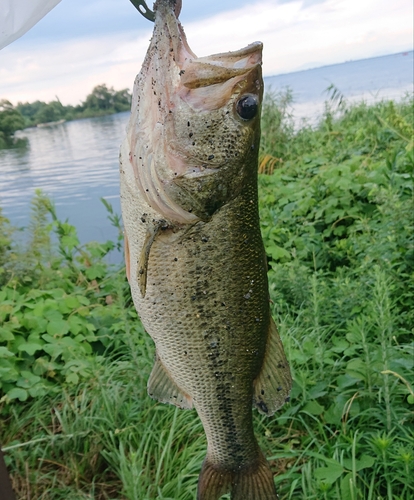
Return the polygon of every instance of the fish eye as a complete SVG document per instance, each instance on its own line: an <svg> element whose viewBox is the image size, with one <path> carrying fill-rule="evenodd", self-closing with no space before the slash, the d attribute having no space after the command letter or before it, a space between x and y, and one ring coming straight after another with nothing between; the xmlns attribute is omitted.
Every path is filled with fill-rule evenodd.
<svg viewBox="0 0 414 500"><path fill-rule="evenodd" d="M239 116L244 120L250 120L256 116L258 109L258 100L257 96L251 94L241 97L236 104L236 110Z"/></svg>

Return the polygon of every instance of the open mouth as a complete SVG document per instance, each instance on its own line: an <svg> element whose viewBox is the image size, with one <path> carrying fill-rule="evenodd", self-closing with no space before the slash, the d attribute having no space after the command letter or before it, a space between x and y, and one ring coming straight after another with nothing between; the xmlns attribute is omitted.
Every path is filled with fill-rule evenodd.
<svg viewBox="0 0 414 500"><path fill-rule="evenodd" d="M177 17L178 7L174 10L170 1L162 1L156 3L155 28L154 34L157 38L157 45L165 47L165 39L169 38L170 52L170 58L178 67L181 85L189 89L194 89L222 83L232 78L244 75L262 63L262 42L255 42L237 51L221 53L203 57L197 57L190 47L182 26Z"/></svg>

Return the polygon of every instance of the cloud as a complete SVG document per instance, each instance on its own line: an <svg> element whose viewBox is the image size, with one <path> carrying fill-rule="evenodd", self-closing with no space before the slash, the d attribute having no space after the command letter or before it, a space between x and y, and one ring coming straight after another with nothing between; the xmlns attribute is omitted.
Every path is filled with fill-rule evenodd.
<svg viewBox="0 0 414 500"><path fill-rule="evenodd" d="M197 55L202 55L238 49L256 40L264 41L264 75L270 75L289 72L308 67L311 63L323 65L397 52L410 49L412 45L412 6L410 0L328 0L321 2L298 1L278 2L268 0L253 3L203 19L184 23L190 45ZM132 88L133 81L142 63L151 35L151 24L146 22L138 37L136 30L77 37L68 40L62 39L52 41L43 39L35 40L29 50L24 43L14 43L0 52L0 98L7 98L13 102L39 99L49 101L57 95L64 104L76 103L85 98L95 85L105 83L118 89L127 87Z"/></svg>

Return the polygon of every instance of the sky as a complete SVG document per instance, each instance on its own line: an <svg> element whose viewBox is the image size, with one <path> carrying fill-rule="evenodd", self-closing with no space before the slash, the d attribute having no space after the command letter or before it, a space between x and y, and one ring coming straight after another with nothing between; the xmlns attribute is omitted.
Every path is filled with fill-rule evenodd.
<svg viewBox="0 0 414 500"><path fill-rule="evenodd" d="M413 0L184 0L180 18L192 49L199 56L239 49L258 39L264 43L263 74L268 76L354 60L413 50ZM141 16L129 0L63 0L27 33L0 51L0 99L7 99L13 103L40 100L48 102L58 97L63 104L78 104L98 85L104 83L117 89L132 88L135 76L139 71L152 34L152 23Z"/></svg>

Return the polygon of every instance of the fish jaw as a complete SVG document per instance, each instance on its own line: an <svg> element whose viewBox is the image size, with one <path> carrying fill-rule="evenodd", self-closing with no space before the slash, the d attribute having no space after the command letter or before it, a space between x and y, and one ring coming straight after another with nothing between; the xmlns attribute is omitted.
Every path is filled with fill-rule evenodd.
<svg viewBox="0 0 414 500"><path fill-rule="evenodd" d="M260 105L262 98L261 58L262 43L256 42L241 50L198 58L190 48L183 29L177 18L181 3L170 0L160 0L154 5L155 15L154 33L141 71L135 80L131 116L121 154L124 167L130 171L130 188L136 191L164 219L174 224L193 224L201 220L208 221L215 211L239 194L248 173L244 164L254 165L258 150L260 129ZM241 95L257 95L258 108L257 117L247 123L236 114L236 104ZM203 134L196 134L193 130L204 130ZM238 151L234 151L236 140Z"/></svg>

